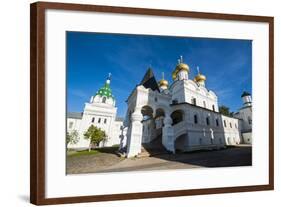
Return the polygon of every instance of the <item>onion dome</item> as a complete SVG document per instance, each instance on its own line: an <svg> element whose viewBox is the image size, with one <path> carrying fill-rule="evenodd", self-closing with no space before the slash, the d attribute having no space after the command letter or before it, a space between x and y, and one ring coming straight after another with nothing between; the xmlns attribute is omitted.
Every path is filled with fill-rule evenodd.
<svg viewBox="0 0 281 207"><path fill-rule="evenodd" d="M182 71L187 71L185 72L189 73L189 67L185 62L184 64L183 59L181 55L177 65L172 74L173 81L174 80L176 79L179 72Z"/></svg>
<svg viewBox="0 0 281 207"><path fill-rule="evenodd" d="M98 96L110 98L114 99L114 96L112 95L112 91L110 87L110 75L112 74L109 74L109 76L106 81L105 85L98 90L96 94L96 96Z"/></svg>
<svg viewBox="0 0 281 207"><path fill-rule="evenodd" d="M204 81L206 80L206 77L203 75L199 73L195 78L196 83L197 82Z"/></svg>
<svg viewBox="0 0 281 207"><path fill-rule="evenodd" d="M159 83L160 88L164 87L168 88L168 81L164 79L164 73L162 73L162 78L159 82L158 85Z"/></svg>
<svg viewBox="0 0 281 207"><path fill-rule="evenodd" d="M195 76L194 81L198 83L199 85L204 86L205 86L206 75L205 77L204 75L200 73L198 65L197 68L198 74Z"/></svg>
<svg viewBox="0 0 281 207"><path fill-rule="evenodd" d="M250 96L252 95L248 92L244 91L242 95L241 94L241 98L245 97L246 96Z"/></svg>
<svg viewBox="0 0 281 207"><path fill-rule="evenodd" d="M168 81L167 80L163 80L163 79L159 81L159 85L160 87L164 86L168 86Z"/></svg>

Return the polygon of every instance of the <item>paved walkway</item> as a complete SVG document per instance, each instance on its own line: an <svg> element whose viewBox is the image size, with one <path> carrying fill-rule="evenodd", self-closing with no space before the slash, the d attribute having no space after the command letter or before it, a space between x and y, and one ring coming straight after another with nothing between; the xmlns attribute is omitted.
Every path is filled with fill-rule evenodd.
<svg viewBox="0 0 281 207"><path fill-rule="evenodd" d="M121 158L113 154L103 153L95 155L91 155L75 157L67 157L67 174L78 173L109 172L139 171L152 170L179 169L183 169L209 167L220 167L243 166L250 166L252 163L252 150L251 146L245 145L241 145L236 147L230 147L226 149L219 150L213 151L201 151L177 154L167 154L159 155L152 157L133 158L127 159Z"/></svg>

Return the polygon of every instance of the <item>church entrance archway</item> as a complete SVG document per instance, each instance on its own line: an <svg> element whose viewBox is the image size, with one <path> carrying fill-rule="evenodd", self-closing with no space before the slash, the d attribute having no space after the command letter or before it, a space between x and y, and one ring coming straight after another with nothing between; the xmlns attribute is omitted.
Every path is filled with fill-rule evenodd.
<svg viewBox="0 0 281 207"><path fill-rule="evenodd" d="M188 136L186 133L181 135L175 139L175 146L174 144L176 152L183 152L187 149L185 148L188 143Z"/></svg>
<svg viewBox="0 0 281 207"><path fill-rule="evenodd" d="M141 112L143 116L143 121L145 121L153 118L153 110L150 106L146 105L147 106L143 106L141 109Z"/></svg>
<svg viewBox="0 0 281 207"><path fill-rule="evenodd" d="M156 129L161 129L164 125L165 112L164 109L160 108L158 108L155 113L155 119Z"/></svg>
<svg viewBox="0 0 281 207"><path fill-rule="evenodd" d="M157 110L156 108L155 118L161 117L165 117L165 113L164 109L160 108L158 108Z"/></svg>

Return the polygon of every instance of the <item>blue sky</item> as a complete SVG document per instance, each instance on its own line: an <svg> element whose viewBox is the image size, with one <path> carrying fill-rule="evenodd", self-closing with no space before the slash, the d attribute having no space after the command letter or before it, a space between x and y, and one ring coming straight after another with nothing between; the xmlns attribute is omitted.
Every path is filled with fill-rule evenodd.
<svg viewBox="0 0 281 207"><path fill-rule="evenodd" d="M241 107L242 103L240 96L244 90L251 93L252 89L252 42L248 40L215 39L205 38L176 37L158 36L107 34L75 32L67 32L67 54L66 58L67 64L67 111L72 112L82 112L84 107L85 102L89 101L91 96L95 94L98 89L103 86L108 75L108 73L112 73L111 84L112 92L116 99L116 104L118 108L118 116L125 116L127 106L125 101L132 90L142 79L148 67L151 66L155 75L157 80L161 79L161 73L165 72L165 78L172 84L172 79L171 75L181 54L183 56L184 62L188 64L191 70L189 76L192 80L197 73L196 66L200 66L200 72L207 77L206 86L209 90L212 90L218 95L219 105L225 105L229 107L231 111L236 111Z"/></svg>

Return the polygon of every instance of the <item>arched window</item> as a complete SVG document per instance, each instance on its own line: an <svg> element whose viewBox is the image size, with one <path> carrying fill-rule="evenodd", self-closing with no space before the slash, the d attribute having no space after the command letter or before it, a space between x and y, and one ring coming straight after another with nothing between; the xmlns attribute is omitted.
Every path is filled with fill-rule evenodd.
<svg viewBox="0 0 281 207"><path fill-rule="evenodd" d="M172 125L174 125L182 121L183 121L184 117L183 119L184 113L184 112L180 110L178 110L174 111L171 115L172 121L173 119Z"/></svg>
<svg viewBox="0 0 281 207"><path fill-rule="evenodd" d="M224 120L224 127L226 127L226 120Z"/></svg>
<svg viewBox="0 0 281 207"><path fill-rule="evenodd" d="M99 118L98 121L98 123L101 123L101 118Z"/></svg>
<svg viewBox="0 0 281 207"><path fill-rule="evenodd" d="M69 128L71 129L73 126L73 122L69 122Z"/></svg>
<svg viewBox="0 0 281 207"><path fill-rule="evenodd" d="M102 103L106 103L106 97L103 97L102 99Z"/></svg>
<svg viewBox="0 0 281 207"><path fill-rule="evenodd" d="M203 103L204 108L206 108L206 102L204 100Z"/></svg>
<svg viewBox="0 0 281 207"><path fill-rule="evenodd" d="M191 102L193 105L196 105L196 98L192 97Z"/></svg>
<svg viewBox="0 0 281 207"><path fill-rule="evenodd" d="M212 107L213 111L215 111L215 106L213 104Z"/></svg>
<svg viewBox="0 0 281 207"><path fill-rule="evenodd" d="M198 123L198 119L197 115L194 115L194 123L197 124Z"/></svg>
<svg viewBox="0 0 281 207"><path fill-rule="evenodd" d="M219 126L219 122L217 118L216 119L216 126Z"/></svg>
<svg viewBox="0 0 281 207"><path fill-rule="evenodd" d="M206 124L209 125L210 124L209 117L207 117L206 120Z"/></svg>
<svg viewBox="0 0 281 207"><path fill-rule="evenodd" d="M252 122L252 120L249 116L248 118L248 122L251 126Z"/></svg>
<svg viewBox="0 0 281 207"><path fill-rule="evenodd" d="M107 123L107 119L105 117L104 122L105 125Z"/></svg>
<svg viewBox="0 0 281 207"><path fill-rule="evenodd" d="M92 123L96 122L95 121L95 117L92 118Z"/></svg>
<svg viewBox="0 0 281 207"><path fill-rule="evenodd" d="M230 123L230 128L232 128L232 123Z"/></svg>
<svg viewBox="0 0 281 207"><path fill-rule="evenodd" d="M173 99L175 100L172 100L172 104L178 104L178 100L177 99Z"/></svg>

